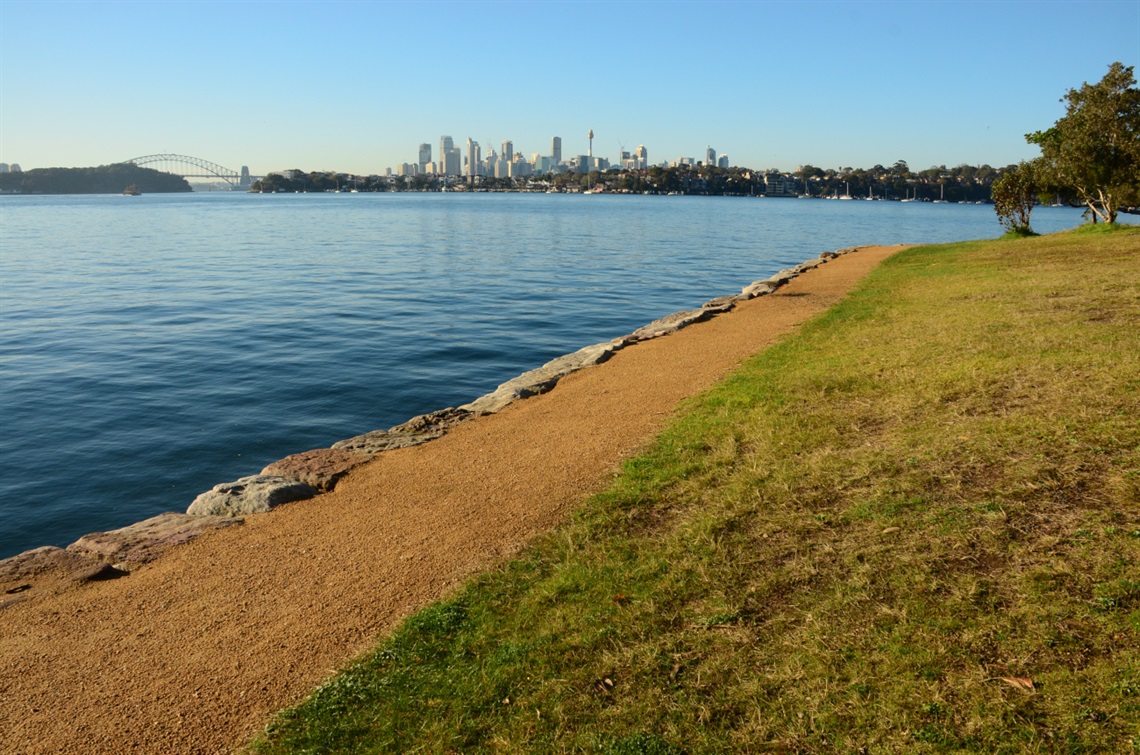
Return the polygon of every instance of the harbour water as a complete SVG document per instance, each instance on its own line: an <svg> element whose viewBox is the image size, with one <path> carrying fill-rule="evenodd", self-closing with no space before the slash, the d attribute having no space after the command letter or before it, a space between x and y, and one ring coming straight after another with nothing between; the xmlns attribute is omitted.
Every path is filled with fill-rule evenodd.
<svg viewBox="0 0 1140 755"><path fill-rule="evenodd" d="M1000 236L992 206L735 198L494 194L331 194L263 195L204 193L181 195L0 197L0 518L0 559L43 544L64 546L87 532L117 528L165 511L184 511L196 495L221 482L252 474L276 459L475 398L515 375L582 346L619 336L670 312L693 307L828 250L851 245L936 242ZM1041 207L1033 215L1034 228L1048 233L1080 224L1080 210Z"/></svg>

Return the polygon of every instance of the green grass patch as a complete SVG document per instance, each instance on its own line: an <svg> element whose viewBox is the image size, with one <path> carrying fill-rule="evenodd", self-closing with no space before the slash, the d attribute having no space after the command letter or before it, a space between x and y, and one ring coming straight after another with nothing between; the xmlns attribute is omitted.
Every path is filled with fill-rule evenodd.
<svg viewBox="0 0 1140 755"><path fill-rule="evenodd" d="M423 611L296 709L281 713L252 747L257 752L552 752L646 753L761 752L1140 752L1140 299L1140 231L1125 230L913 248L883 263L848 299L689 404L649 452L629 462L620 478L564 525L500 568L476 579L455 598Z"/></svg>

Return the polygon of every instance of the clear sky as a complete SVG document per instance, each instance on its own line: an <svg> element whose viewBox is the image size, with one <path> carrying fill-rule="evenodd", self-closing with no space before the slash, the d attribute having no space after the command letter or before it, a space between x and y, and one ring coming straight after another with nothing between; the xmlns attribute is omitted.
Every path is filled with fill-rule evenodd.
<svg viewBox="0 0 1140 755"><path fill-rule="evenodd" d="M1003 165L1036 155L1023 134L1050 126L1064 111L1060 99L1068 88L1100 80L1111 61L1140 65L1140 0L943 0L752 2L394 2L219 1L73 2L61 0L0 0L0 161L34 167L99 165L162 151L197 156L234 169L247 164L255 175L287 168L371 174L417 158L418 143L429 142L436 158L442 134L496 148L510 138L517 152L550 154L551 135L562 136L564 156L585 153L587 130L595 130L594 154L615 159L619 146L646 145L651 162L703 156L707 144L743 167L793 169L804 162L826 168L908 162L913 169L961 163Z"/></svg>

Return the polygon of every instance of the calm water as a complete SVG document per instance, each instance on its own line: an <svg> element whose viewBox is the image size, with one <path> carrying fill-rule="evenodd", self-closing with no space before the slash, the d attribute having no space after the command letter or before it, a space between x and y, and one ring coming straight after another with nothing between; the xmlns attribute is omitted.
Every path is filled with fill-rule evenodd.
<svg viewBox="0 0 1140 755"><path fill-rule="evenodd" d="M1001 231L990 206L639 196L372 194L264 195L213 193L193 195L0 197L0 520L0 559L42 544L66 545L87 532L120 527L164 511L184 511L196 495L217 483L255 473L272 460L472 399L513 376L578 347L620 336L664 314L694 306L829 249L864 243L934 242L998 236ZM1046 232L1079 224L1077 210L1042 208L1034 212L1033 227Z"/></svg>

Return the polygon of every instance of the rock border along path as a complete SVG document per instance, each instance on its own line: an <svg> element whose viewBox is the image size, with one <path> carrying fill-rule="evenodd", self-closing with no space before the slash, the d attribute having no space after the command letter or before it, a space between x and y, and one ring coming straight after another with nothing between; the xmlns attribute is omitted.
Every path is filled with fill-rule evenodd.
<svg viewBox="0 0 1140 755"><path fill-rule="evenodd" d="M217 486L190 506L206 515L164 514L120 530L86 536L66 549L39 548L0 563L0 750L27 752L224 752L241 745L277 709L293 703L399 619L442 595L552 526L658 432L680 400L701 392L746 358L837 301L873 266L902 247L866 247L858 254L828 253L693 310L668 316L619 339L580 350L520 376L473 402L278 461L257 475ZM275 513L234 515L252 502L256 510ZM835 262L805 277L799 275L830 260ZM546 393L540 401L517 400ZM285 503L319 493L313 500ZM603 369L583 369L607 361Z"/></svg>

